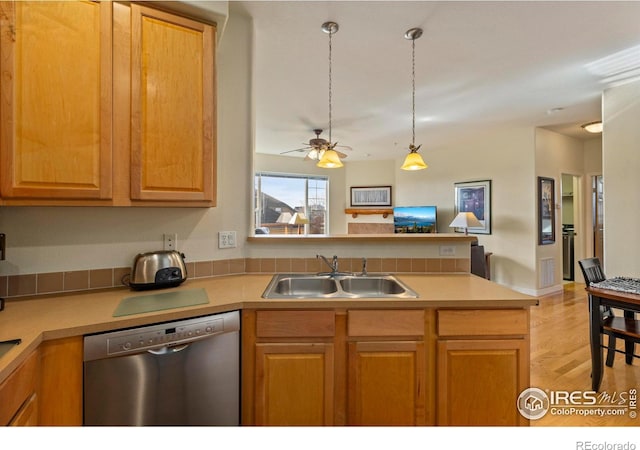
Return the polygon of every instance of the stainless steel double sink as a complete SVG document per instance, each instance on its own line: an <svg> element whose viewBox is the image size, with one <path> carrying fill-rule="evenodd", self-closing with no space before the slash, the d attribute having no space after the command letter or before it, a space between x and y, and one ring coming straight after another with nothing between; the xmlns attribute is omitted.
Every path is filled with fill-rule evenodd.
<svg viewBox="0 0 640 450"><path fill-rule="evenodd" d="M300 299L353 298L418 298L418 294L393 275L383 274L359 275L339 273L335 274L275 274L261 297L269 299Z"/></svg>

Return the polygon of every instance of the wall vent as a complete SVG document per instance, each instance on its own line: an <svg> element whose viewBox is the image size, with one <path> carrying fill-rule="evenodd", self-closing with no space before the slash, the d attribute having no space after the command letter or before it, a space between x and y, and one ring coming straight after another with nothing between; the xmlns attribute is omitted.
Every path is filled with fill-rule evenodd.
<svg viewBox="0 0 640 450"><path fill-rule="evenodd" d="M555 285L555 259L552 257L548 258L543 258L539 260L539 288L545 288L550 287Z"/></svg>

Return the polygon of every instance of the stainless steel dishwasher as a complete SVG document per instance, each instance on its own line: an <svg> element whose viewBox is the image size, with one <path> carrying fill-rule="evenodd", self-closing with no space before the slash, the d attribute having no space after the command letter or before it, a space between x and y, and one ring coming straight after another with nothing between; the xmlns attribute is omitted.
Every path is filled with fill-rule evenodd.
<svg viewBox="0 0 640 450"><path fill-rule="evenodd" d="M219 314L137 328L85 336L84 341L84 426L163 425L200 425L205 426L220 425L225 426L240 425L240 318L238 310Z"/></svg>

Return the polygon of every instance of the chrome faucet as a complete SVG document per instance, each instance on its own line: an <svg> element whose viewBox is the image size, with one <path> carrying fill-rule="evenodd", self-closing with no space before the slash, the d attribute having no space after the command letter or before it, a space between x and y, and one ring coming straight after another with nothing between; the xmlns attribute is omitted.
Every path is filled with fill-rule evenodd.
<svg viewBox="0 0 640 450"><path fill-rule="evenodd" d="M338 258L335 254L332 259L332 262L330 263L325 256L317 254L316 257L322 259L327 266L329 266L331 270L331 274L334 275L337 273L338 269Z"/></svg>
<svg viewBox="0 0 640 450"><path fill-rule="evenodd" d="M362 271L361 275L363 276L367 276L367 261L366 257L363 257L362 260Z"/></svg>

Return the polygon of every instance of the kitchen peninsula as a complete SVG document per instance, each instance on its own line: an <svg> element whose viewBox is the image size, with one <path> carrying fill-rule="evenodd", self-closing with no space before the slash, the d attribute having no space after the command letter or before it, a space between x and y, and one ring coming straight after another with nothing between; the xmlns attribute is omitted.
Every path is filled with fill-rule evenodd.
<svg viewBox="0 0 640 450"><path fill-rule="evenodd" d="M264 273L190 279L174 290L204 289L209 300L207 304L113 317L114 312L122 300L139 294L124 288L73 294L42 296L9 301L0 316L0 341L19 338L23 341L0 358L0 418L5 424L25 416L17 413L29 405L37 406L29 421L13 422L46 425L82 425L82 337L88 334L234 310L242 312L242 425L299 423L332 425L355 424L460 425L527 425L514 406L518 394L529 385L529 310L538 300L469 274L425 274L397 273L398 277L420 295L415 299L304 299L266 300L261 297L272 275ZM18 378L21 389L13 389ZM387 401L390 395L395 399L391 405Z"/></svg>

